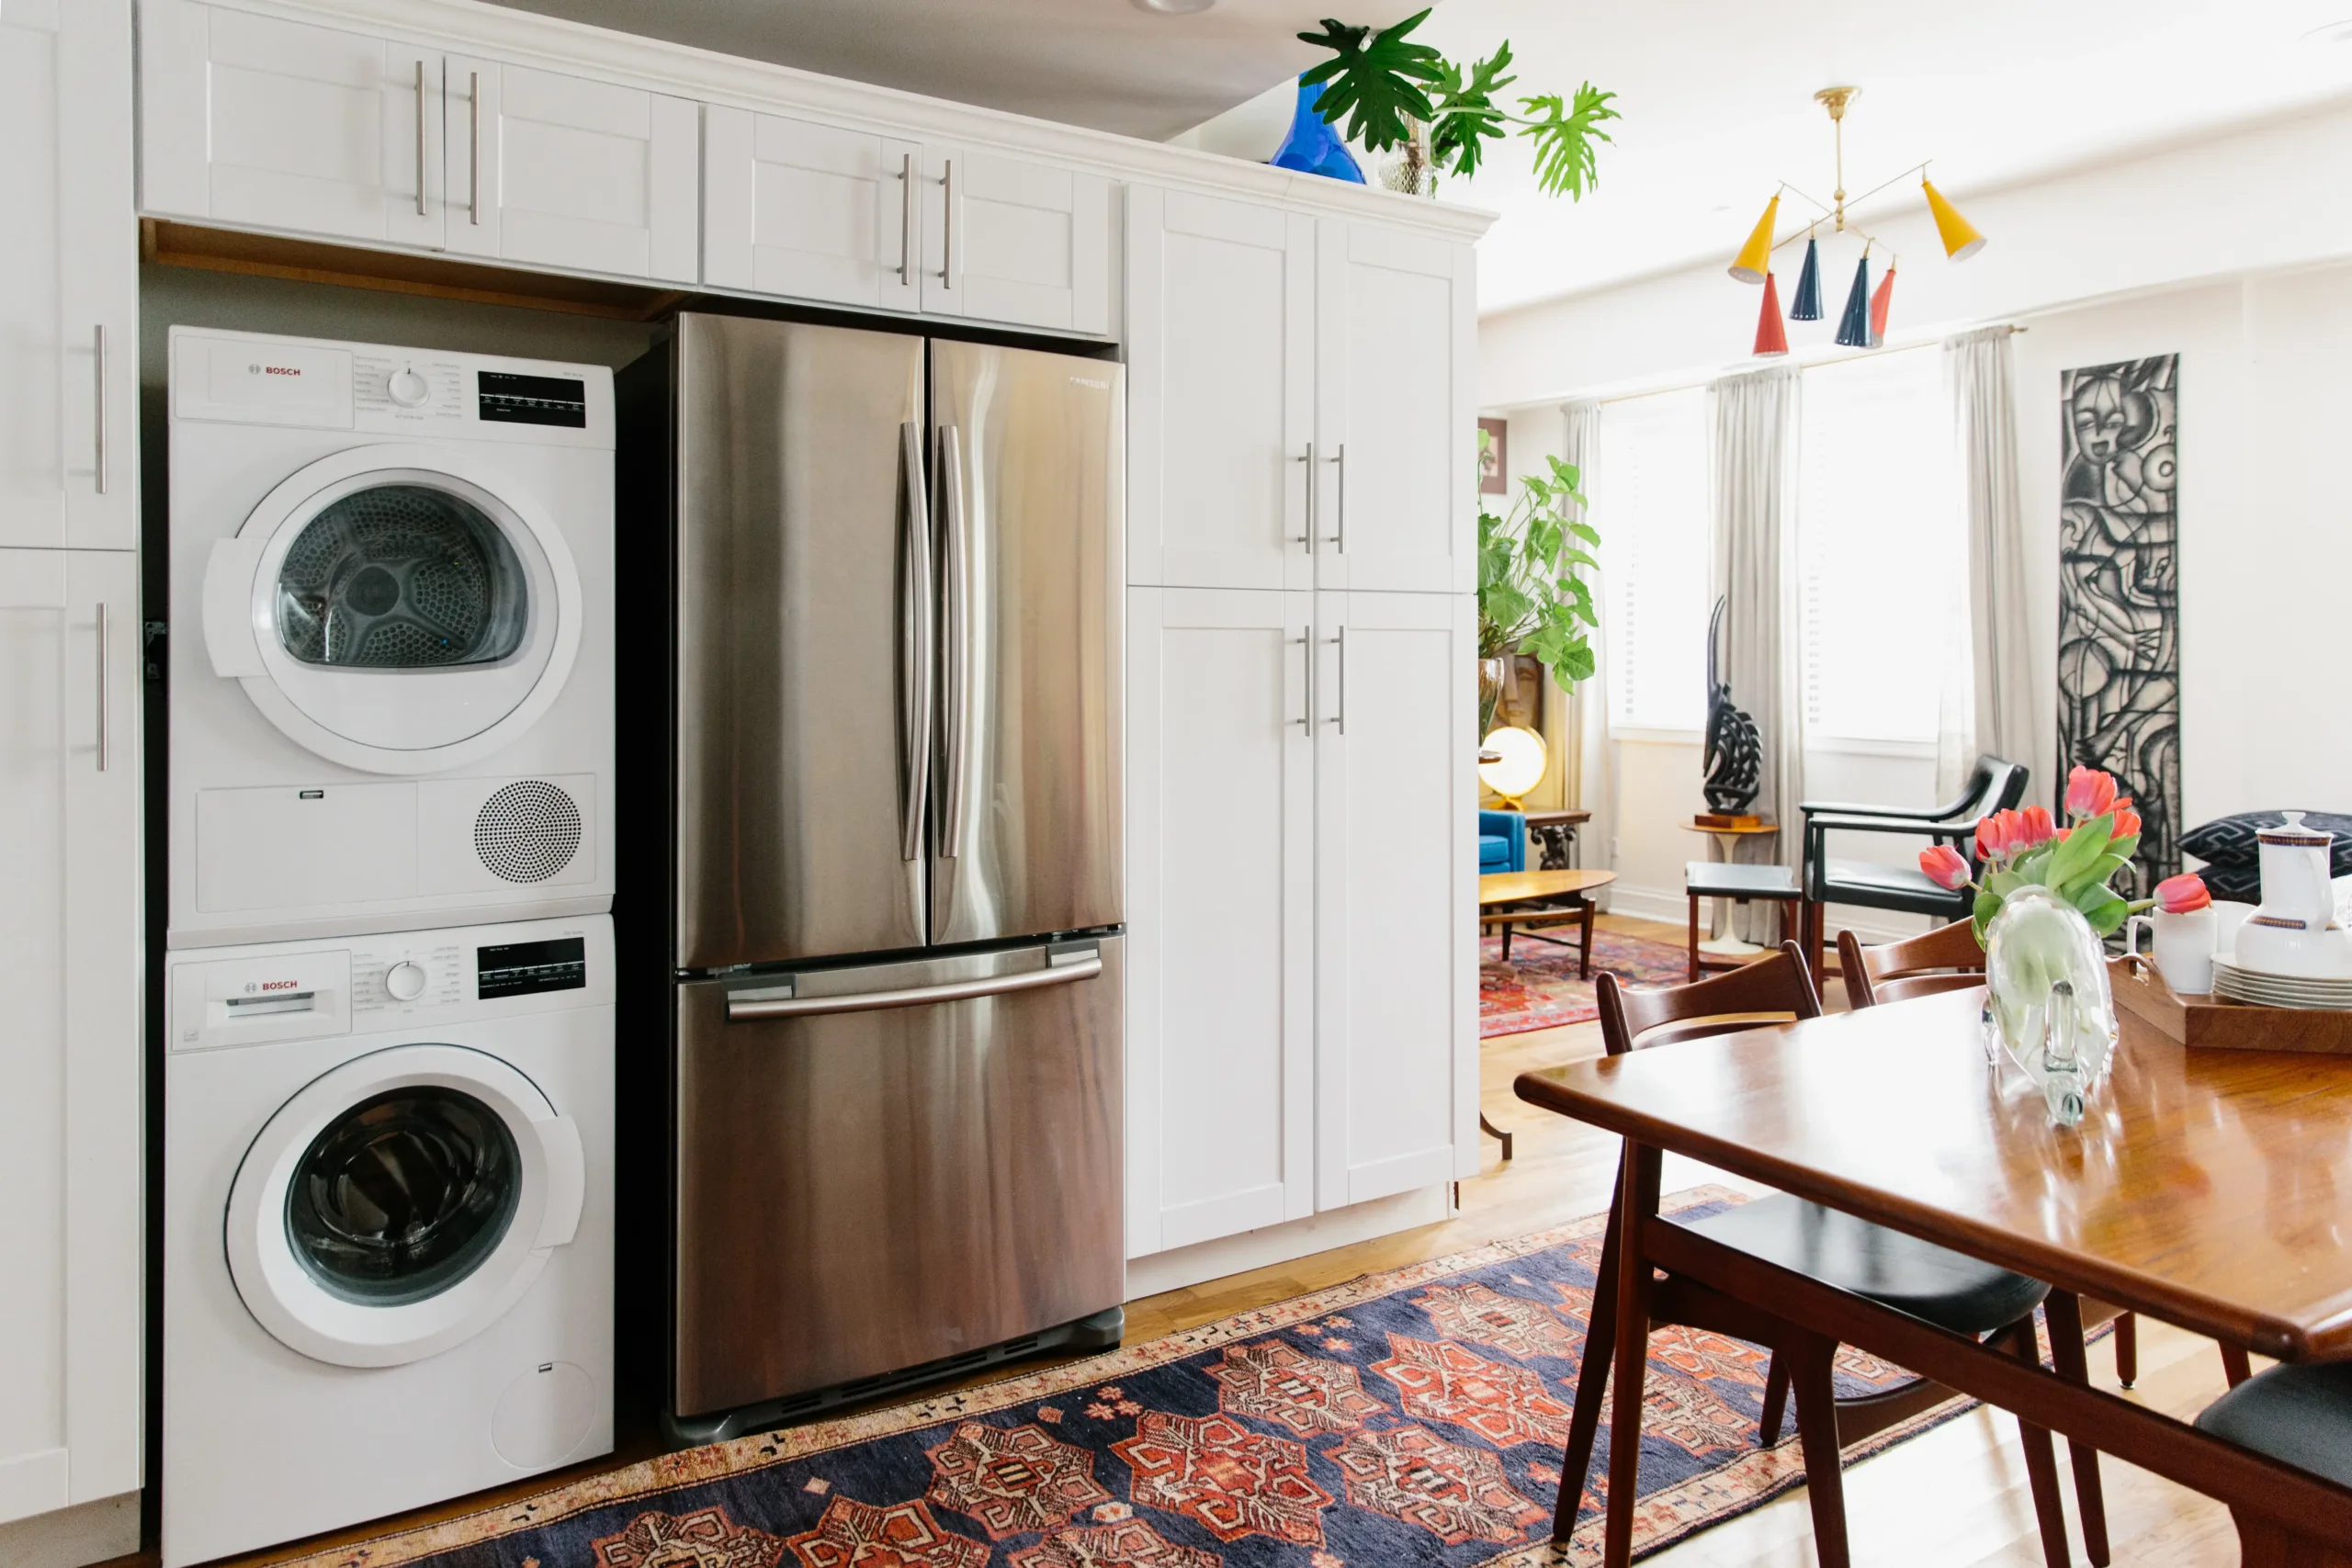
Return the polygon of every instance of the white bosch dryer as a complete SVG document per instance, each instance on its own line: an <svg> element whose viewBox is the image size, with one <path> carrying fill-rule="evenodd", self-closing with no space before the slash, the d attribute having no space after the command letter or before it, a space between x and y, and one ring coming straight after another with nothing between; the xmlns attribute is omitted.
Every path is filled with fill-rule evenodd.
<svg viewBox="0 0 2352 1568"><path fill-rule="evenodd" d="M608 910L612 867L614 423L611 373L597 367L173 327L170 342L170 884L167 944L173 948Z"/></svg>
<svg viewBox="0 0 2352 1568"><path fill-rule="evenodd" d="M167 953L163 1295L162 1559L169 1568L262 1547L443 1500L609 1451L613 1436L614 992L610 918L600 916Z"/></svg>

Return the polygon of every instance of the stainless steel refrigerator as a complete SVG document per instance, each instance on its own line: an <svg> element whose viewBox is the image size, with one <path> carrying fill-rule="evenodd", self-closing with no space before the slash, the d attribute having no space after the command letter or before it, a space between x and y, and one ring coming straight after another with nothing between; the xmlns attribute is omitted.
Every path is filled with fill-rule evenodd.
<svg viewBox="0 0 2352 1568"><path fill-rule="evenodd" d="M639 963L639 1103L664 1137L654 1244L637 1265L664 1274L664 1416L678 1439L703 1439L1046 1343L1114 1341L1123 1284L1120 716L1123 375L1114 361L834 326L684 314L668 342L622 375L625 581L665 613L624 631L622 837L641 846L617 907Z"/></svg>

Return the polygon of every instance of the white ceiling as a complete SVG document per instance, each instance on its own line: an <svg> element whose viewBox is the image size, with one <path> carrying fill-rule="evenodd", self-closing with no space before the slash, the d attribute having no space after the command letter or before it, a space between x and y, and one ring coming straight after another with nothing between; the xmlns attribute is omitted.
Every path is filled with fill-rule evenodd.
<svg viewBox="0 0 2352 1568"><path fill-rule="evenodd" d="M2045 0L1970 0L1962 5L1887 4L1885 0L1445 0L1421 33L1456 57L1512 40L1521 91L1571 91L1584 78L1620 94L1616 146L1602 149L1599 190L1576 205L1534 189L1523 145L1497 152L1493 170L1442 195L1503 214L1480 247L1480 309L1498 310L1734 253L1781 179L1827 201L1833 186L1831 125L1811 94L1834 84L1863 88L1846 119L1846 188L1859 194L1906 166L1932 157L1931 178L1964 208L1966 194L2149 150L2352 95L2352 41L2304 40L2311 29L2352 17L2352 0L2145 0L2131 6ZM1782 233L1804 228L1804 202L1792 196L1781 203ZM1875 205L1919 203L1916 179L1891 188Z"/></svg>
<svg viewBox="0 0 2352 1568"><path fill-rule="evenodd" d="M1294 37L1337 6L1339 0L1219 0L1213 9L1193 16L1155 15L1126 0L498 0L503 4L593 25L964 102L1158 141L1172 138L1323 57ZM1386 23L1411 13L1404 0L1350 1L1347 20Z"/></svg>

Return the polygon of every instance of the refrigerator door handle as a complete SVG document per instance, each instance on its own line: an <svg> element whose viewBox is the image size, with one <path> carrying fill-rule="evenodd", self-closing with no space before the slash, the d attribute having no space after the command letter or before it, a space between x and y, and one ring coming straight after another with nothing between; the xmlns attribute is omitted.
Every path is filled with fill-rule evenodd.
<svg viewBox="0 0 2352 1568"><path fill-rule="evenodd" d="M946 651L944 750L947 765L941 840L936 852L943 859L956 858L963 833L969 782L967 755L972 626L971 592L959 432L953 424L939 427L940 489L944 510Z"/></svg>
<svg viewBox="0 0 2352 1568"><path fill-rule="evenodd" d="M928 801L935 652L933 640L934 606L928 525L931 513L920 424L910 421L901 424L901 451L906 493L904 532L906 576L899 606L902 671L901 698L901 741L906 760L902 805L902 860L910 863L921 858Z"/></svg>
<svg viewBox="0 0 2352 1568"><path fill-rule="evenodd" d="M1099 950L1049 962L1047 967L1008 975L889 991L806 997L765 996L751 991L729 998L726 1016L730 1022L868 1011L948 1003L1057 986L1098 977L1104 969Z"/></svg>

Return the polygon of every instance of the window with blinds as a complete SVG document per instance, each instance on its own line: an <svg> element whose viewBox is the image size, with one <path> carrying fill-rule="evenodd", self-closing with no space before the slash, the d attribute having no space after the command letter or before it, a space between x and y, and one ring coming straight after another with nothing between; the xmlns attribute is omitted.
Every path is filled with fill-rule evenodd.
<svg viewBox="0 0 2352 1568"><path fill-rule="evenodd" d="M1933 744L1948 664L1963 655L1966 601L1963 505L1954 447L1954 426L1937 348L1929 346L1817 366L1803 372L1797 515L1808 740Z"/></svg>
<svg viewBox="0 0 2352 1568"><path fill-rule="evenodd" d="M1605 664L1613 724L1618 728L1698 731L1705 721L1704 674L1710 539L1708 518L1709 462L1704 388L1694 388L1605 403L1589 499L1603 541Z"/></svg>

